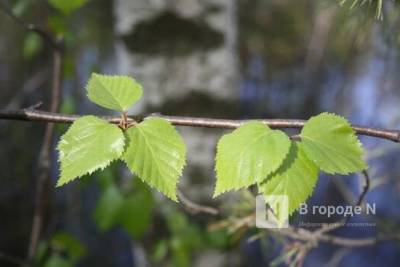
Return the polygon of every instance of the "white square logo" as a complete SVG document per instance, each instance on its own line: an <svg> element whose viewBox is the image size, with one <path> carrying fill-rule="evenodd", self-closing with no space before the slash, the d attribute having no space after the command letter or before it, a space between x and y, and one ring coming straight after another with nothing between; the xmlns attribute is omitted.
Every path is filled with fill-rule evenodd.
<svg viewBox="0 0 400 267"><path fill-rule="evenodd" d="M287 195L267 195L269 196L258 195L256 198L256 227L261 228L288 228L289 226L288 222L289 216L289 200ZM268 209L267 209L266 202L271 208ZM275 213L271 209L272 207Z"/></svg>

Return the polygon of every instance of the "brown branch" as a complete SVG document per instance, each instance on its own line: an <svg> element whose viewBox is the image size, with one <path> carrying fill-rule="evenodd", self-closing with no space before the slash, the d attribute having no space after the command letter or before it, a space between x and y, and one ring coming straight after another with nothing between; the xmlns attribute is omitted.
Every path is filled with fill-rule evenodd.
<svg viewBox="0 0 400 267"><path fill-rule="evenodd" d="M335 236L324 233L320 231L312 231L302 228L298 228L291 226L287 228L273 228L265 229L265 231L279 235L297 241L301 241L306 243L309 248L316 247L320 242L333 244L334 245L346 247L360 247L371 246L376 244L380 242L396 240L400 240L400 236L396 235L384 236L386 235L379 235L374 237L360 238L348 238ZM251 228L255 227L255 214L253 213L244 217L236 219L230 223L217 223L208 227L210 231L217 230L223 228L229 227L235 231L239 229L247 228Z"/></svg>
<svg viewBox="0 0 400 267"><path fill-rule="evenodd" d="M62 48L62 44L58 40L54 39L53 38L50 33L49 33L40 27L32 23L26 23L26 22L22 20L13 13L10 7L5 4L2 0L0 0L0 9L11 18L14 22L27 31L35 32L37 34L48 44L55 50L61 50Z"/></svg>
<svg viewBox="0 0 400 267"><path fill-rule="evenodd" d="M25 265L32 265L36 253L42 230L43 218L47 194L48 192L44 189L49 183L49 175L51 164L51 148L54 132L54 124L49 122L46 127L42 145L39 156L38 167L38 176L36 182L35 203L33 219L27 255L27 259ZM55 39L51 34L35 24L27 23L14 14L8 6L0 0L0 9L10 17L13 21L24 29L38 34L53 50L53 65L50 112L57 112L60 101L60 91L62 76L63 42L62 38ZM38 106L34 106L24 110L33 110Z"/></svg>
<svg viewBox="0 0 400 267"><path fill-rule="evenodd" d="M38 163L38 176L36 181L35 204L33 219L27 257L28 264L31 264L35 256L42 231L44 210L47 196L47 193L45 189L49 182L49 175L51 164L51 149L54 133L54 123L49 123L46 127ZM62 76L62 50L55 49L53 53L53 75L51 95L51 101L50 112L57 112L60 104L60 91ZM32 107L26 110L35 110L36 104Z"/></svg>
<svg viewBox="0 0 400 267"><path fill-rule="evenodd" d="M362 247L375 245L379 242L389 241L394 240L399 240L399 236L387 236L379 235L375 237L359 238L349 238L341 237L320 233L310 231L300 228L301 229L289 228L285 231L281 231L278 229L274 229L274 232L280 233L293 239L309 242L314 242L316 246L320 242L328 243L339 246L348 247Z"/></svg>
<svg viewBox="0 0 400 267"><path fill-rule="evenodd" d="M321 242L328 243L339 246L348 247L360 247L371 246L381 242L396 240L400 240L400 236L395 235L387 236L383 235L379 235L374 237L360 238L348 238L330 235L322 232L315 231L311 231L301 228L288 227L290 228L276 229L266 229L267 231L275 233L292 239L310 243L313 244L313 247L317 246L317 244Z"/></svg>
<svg viewBox="0 0 400 267"><path fill-rule="evenodd" d="M35 121L61 123L72 123L82 115L68 115L56 113L35 110L21 109L22 110L6 111L0 111L0 119L7 120ZM167 116L159 114L151 114L150 117L159 117L165 119L174 125L180 126L212 128L229 129L233 129L238 127L249 120L233 120L193 117L171 116ZM352 125L353 128L357 134L385 139L395 142L400 142L400 130L395 130L375 128ZM260 121L273 128L288 128L300 129L304 126L305 122L304 120L285 119L261 119ZM121 116L102 116L102 118L112 123L117 124L121 122ZM128 116L127 123L144 121L143 120L147 117L141 116Z"/></svg>
<svg viewBox="0 0 400 267"><path fill-rule="evenodd" d="M390 241L391 238L387 237L383 238L379 237L363 238L355 239L357 238L345 238L336 236L328 235L322 235L317 238L317 240L332 244L334 245L346 247L360 247L371 246L383 241Z"/></svg>
<svg viewBox="0 0 400 267"><path fill-rule="evenodd" d="M189 212L196 214L199 213L204 213L212 215L217 215L219 214L219 210L215 208L199 204L194 202L185 196L185 194L180 190L178 190L177 193L178 197L181 202Z"/></svg>
<svg viewBox="0 0 400 267"><path fill-rule="evenodd" d="M364 200L366 195L367 194L370 187L370 177L368 171L364 170L362 172L362 176L364 177L364 181L365 183L363 187L362 192L359 197L355 205L356 206L360 206Z"/></svg>

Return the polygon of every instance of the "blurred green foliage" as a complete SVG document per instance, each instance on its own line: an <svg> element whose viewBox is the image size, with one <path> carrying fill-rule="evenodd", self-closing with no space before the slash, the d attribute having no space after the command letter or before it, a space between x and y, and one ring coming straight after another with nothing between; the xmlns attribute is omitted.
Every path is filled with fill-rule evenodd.
<svg viewBox="0 0 400 267"><path fill-rule="evenodd" d="M113 173L118 166L115 164L110 166L109 170L105 170L101 173L99 178L102 191L93 215L93 217L100 231L106 231L115 226L120 226L134 239L141 238L146 232L150 226L154 208L154 200L150 190L140 179L130 179L122 188L117 185Z"/></svg>
<svg viewBox="0 0 400 267"><path fill-rule="evenodd" d="M48 241L44 241L39 244L39 246L36 258L36 262L38 266L51 267L73 267L82 257L86 255L86 247L77 239L71 235L67 233L63 232L58 232L53 235Z"/></svg>
<svg viewBox="0 0 400 267"><path fill-rule="evenodd" d="M42 38L35 33L29 31L25 37L23 47L23 52L24 58L28 60L31 59L38 54L38 52L42 49L43 45L43 43Z"/></svg>
<svg viewBox="0 0 400 267"><path fill-rule="evenodd" d="M149 187L136 177L132 179L126 180L121 179L119 172L119 164L113 163L110 167L101 172L97 172L96 179L102 191L93 214L93 218L101 232L107 231L115 227L120 227L126 231L133 239L144 243L147 250L152 251L150 260L156 265L176 267L183 267L190 266L194 255L200 251L212 249L223 250L229 249L233 243L230 233L225 229L210 231L206 229L195 221L193 221L174 203L156 199L153 195ZM161 218L161 226L165 230L154 229L156 223ZM149 239L153 241L149 243L144 241ZM152 228L152 233L148 232Z"/></svg>
<svg viewBox="0 0 400 267"><path fill-rule="evenodd" d="M87 0L49 0L48 2L56 9L61 12L65 15L69 15L72 12L80 8L89 1Z"/></svg>
<svg viewBox="0 0 400 267"><path fill-rule="evenodd" d="M168 205L162 212L165 217L168 231L168 237L160 238L154 247L151 259L157 265L173 267L183 267L190 266L192 262L194 254L204 250L214 249L221 250L225 250L229 248L232 242L230 234L226 230L210 231L201 227L201 226L190 221L187 215L172 205Z"/></svg>

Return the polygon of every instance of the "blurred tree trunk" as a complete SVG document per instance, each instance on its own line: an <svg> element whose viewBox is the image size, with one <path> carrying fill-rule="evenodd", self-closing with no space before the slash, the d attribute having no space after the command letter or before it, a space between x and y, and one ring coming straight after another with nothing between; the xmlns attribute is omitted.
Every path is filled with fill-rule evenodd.
<svg viewBox="0 0 400 267"><path fill-rule="evenodd" d="M144 96L140 105L130 113L149 114L153 112L160 112L164 114L185 115L215 117L223 117L232 116L236 111L235 101L238 97L237 86L237 72L236 49L237 35L236 2L231 0L215 0L211 1L189 0L150 1L146 0L115 0L115 19L116 17L115 30L120 38L116 45L118 73L132 75L144 86ZM188 147L188 160L190 164L186 169L179 186L190 195L192 199L197 200L202 198L209 199L213 191L214 165L212 156L220 132L215 130L180 128ZM190 188L184 188L186 184L191 184Z"/></svg>

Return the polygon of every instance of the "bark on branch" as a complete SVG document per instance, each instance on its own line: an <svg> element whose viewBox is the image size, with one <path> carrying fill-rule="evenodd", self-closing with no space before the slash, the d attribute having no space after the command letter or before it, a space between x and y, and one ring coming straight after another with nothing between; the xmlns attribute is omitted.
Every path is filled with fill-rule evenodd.
<svg viewBox="0 0 400 267"><path fill-rule="evenodd" d="M10 120L33 121L37 121L51 123L72 123L82 115L68 115L37 110L30 108L11 111L0 111L0 120ZM151 114L150 116L159 117L165 119L174 125L180 126L212 128L229 129L233 129L238 127L249 120L234 120L193 117L171 116L167 116L159 114ZM352 125L353 128L357 134L390 140L399 143L400 141L400 130L396 130L375 128ZM305 122L304 120L287 119L262 119L261 121L272 128L291 128L300 129L304 126ZM120 116L103 116L102 118L110 122L110 123L119 124L121 120ZM136 121L138 122L142 121L147 117L143 116L128 116L128 123Z"/></svg>

